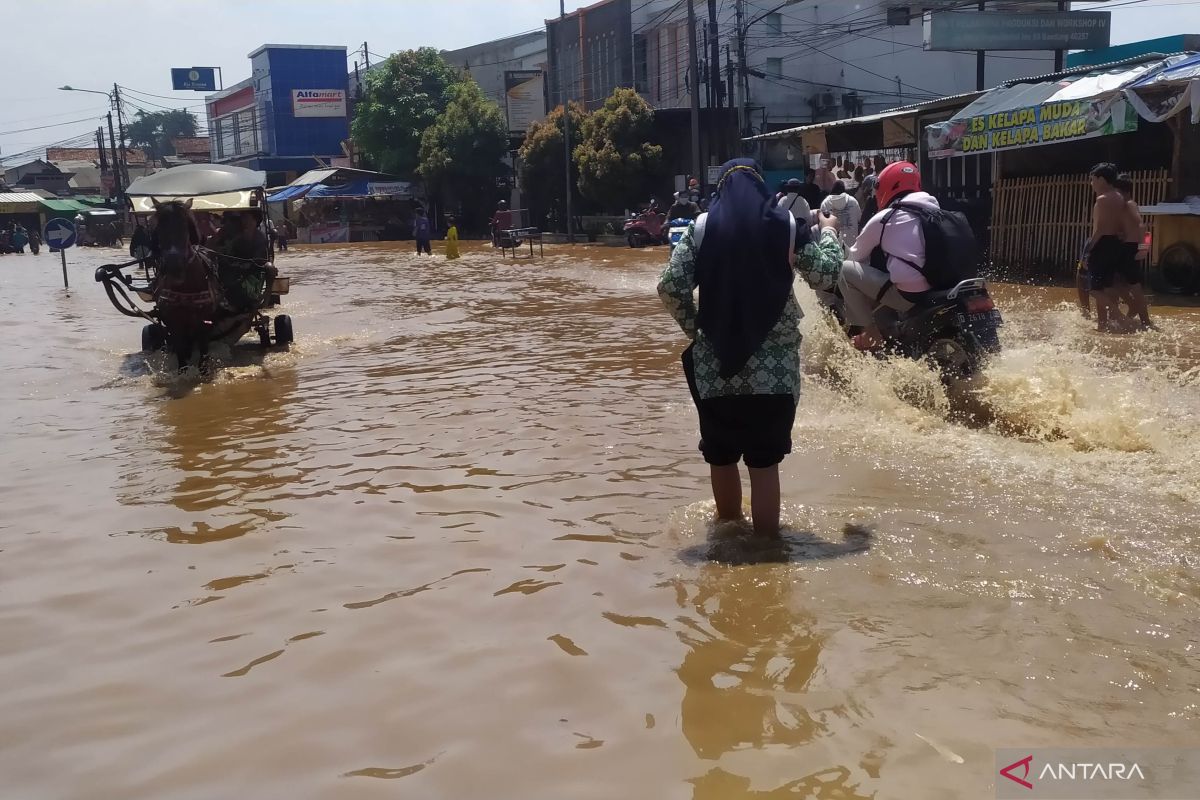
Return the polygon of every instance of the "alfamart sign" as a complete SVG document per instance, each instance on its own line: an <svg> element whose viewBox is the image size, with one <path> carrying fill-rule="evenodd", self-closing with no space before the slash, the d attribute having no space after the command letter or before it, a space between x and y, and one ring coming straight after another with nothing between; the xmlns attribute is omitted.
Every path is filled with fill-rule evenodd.
<svg viewBox="0 0 1200 800"><path fill-rule="evenodd" d="M293 116L299 118L310 117L345 117L347 112L346 105L346 94L344 90L328 89L297 89L292 91Z"/></svg>
<svg viewBox="0 0 1200 800"><path fill-rule="evenodd" d="M992 113L930 125L925 130L927 153L934 158L982 153L1091 138L1135 131L1138 124L1138 113L1121 95L1100 99L1056 101L1039 105Z"/></svg>

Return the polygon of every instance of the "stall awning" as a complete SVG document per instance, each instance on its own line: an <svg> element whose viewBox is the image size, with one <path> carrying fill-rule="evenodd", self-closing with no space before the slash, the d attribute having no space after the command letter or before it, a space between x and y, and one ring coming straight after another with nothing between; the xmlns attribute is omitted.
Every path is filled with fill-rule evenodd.
<svg viewBox="0 0 1200 800"><path fill-rule="evenodd" d="M313 183L299 185L288 185L281 190L267 197L268 203L282 202L299 199L303 197L318 184Z"/></svg>
<svg viewBox="0 0 1200 800"><path fill-rule="evenodd" d="M1144 58L1136 63L1123 63L1047 76L1041 80L1015 82L992 89L964 108L948 121L927 126L924 132L927 153L933 158L982 153L1079 140L1136 131L1139 113L1120 91L1140 78L1173 62L1157 55Z"/></svg>
<svg viewBox="0 0 1200 800"><path fill-rule="evenodd" d="M815 123L748 137L744 141L757 141L790 138L800 138L804 133L850 125L868 124L904 116L935 111L949 106L962 105L979 96L982 92L970 92L886 110L868 115Z"/></svg>
<svg viewBox="0 0 1200 800"><path fill-rule="evenodd" d="M32 192L12 192L10 193L0 193L0 214L35 213L39 212L39 204L44 200L41 196Z"/></svg>
<svg viewBox="0 0 1200 800"><path fill-rule="evenodd" d="M73 199L43 199L40 201L42 206L52 212L61 213L75 214L86 211L91 211L92 207L79 202Z"/></svg>

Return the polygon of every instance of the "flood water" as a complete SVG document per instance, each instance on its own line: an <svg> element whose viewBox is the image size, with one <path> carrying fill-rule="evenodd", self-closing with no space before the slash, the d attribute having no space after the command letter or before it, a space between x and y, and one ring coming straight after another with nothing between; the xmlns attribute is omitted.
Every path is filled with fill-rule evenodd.
<svg viewBox="0 0 1200 800"><path fill-rule="evenodd" d="M803 290L806 378L791 455L782 466L786 535L779 548L748 548L736 529L712 530L706 468L696 451L696 421L676 359L684 341L653 292L664 251L552 247L544 260L507 260L472 244L459 262L414 257L405 244L296 249L279 257L298 340L288 353L237 348L209 382L180 377L137 353L140 323L117 315L90 274L119 251L70 251L72 291L64 294L57 255L0 257L0 768L5 796L28 798L546 798L977 798L993 796L993 747L1200 744L1200 309L1159 309L1160 332L1101 337L1070 308L1068 291L998 286L1005 350L980 383L949 398L925 366L858 356L831 334Z"/></svg>

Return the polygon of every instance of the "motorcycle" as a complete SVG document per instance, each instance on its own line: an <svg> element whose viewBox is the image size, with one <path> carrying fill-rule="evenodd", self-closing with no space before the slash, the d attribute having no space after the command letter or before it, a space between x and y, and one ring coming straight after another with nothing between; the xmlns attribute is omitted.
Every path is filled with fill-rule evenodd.
<svg viewBox="0 0 1200 800"><path fill-rule="evenodd" d="M645 211L626 220L622 229L631 248L637 248L668 243L668 230L666 223L665 215L655 211Z"/></svg>
<svg viewBox="0 0 1200 800"><path fill-rule="evenodd" d="M919 303L890 323L880 326L886 343L880 355L898 354L915 360L925 358L933 361L944 381L970 378L980 370L987 358L1000 350L998 329L1004 322L989 293L983 278L971 278L960 282L950 290L927 293ZM829 308L842 327L846 328L841 296L836 292L816 292L820 302Z"/></svg>
<svg viewBox="0 0 1200 800"><path fill-rule="evenodd" d="M677 218L669 221L668 226L668 243L672 252L688 229L694 220L686 218Z"/></svg>

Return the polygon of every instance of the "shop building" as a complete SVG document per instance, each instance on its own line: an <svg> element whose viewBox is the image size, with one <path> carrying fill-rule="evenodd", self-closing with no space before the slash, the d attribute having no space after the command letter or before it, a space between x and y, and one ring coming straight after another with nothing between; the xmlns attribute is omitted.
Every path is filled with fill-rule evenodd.
<svg viewBox="0 0 1200 800"><path fill-rule="evenodd" d="M206 98L211 162L229 164L267 172L269 185L283 185L312 168L327 166L333 159L344 157L343 143L350 137L347 101L347 49L343 46L265 44L249 54L251 77Z"/></svg>

